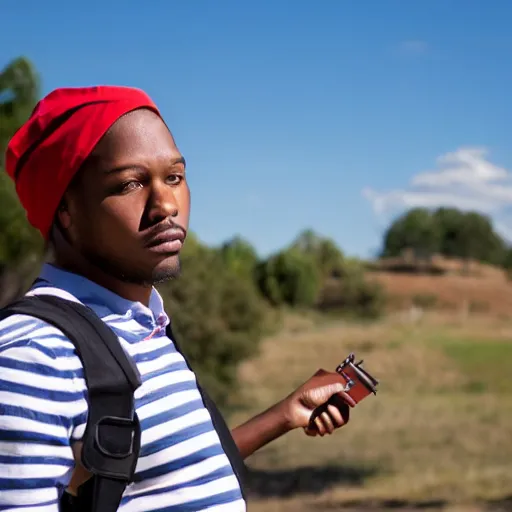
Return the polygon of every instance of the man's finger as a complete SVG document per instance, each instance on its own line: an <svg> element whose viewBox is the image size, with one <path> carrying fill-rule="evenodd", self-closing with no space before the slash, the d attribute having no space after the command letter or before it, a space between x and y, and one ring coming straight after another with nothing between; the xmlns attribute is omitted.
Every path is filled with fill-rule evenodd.
<svg viewBox="0 0 512 512"><path fill-rule="evenodd" d="M314 420L314 423L320 436L324 436L326 432L326 430L321 418L321 416L317 416Z"/></svg>
<svg viewBox="0 0 512 512"><path fill-rule="evenodd" d="M303 429L306 435L312 437L316 437L318 434L318 430L317 432L316 426L312 425L314 426L309 426Z"/></svg>
<svg viewBox="0 0 512 512"><path fill-rule="evenodd" d="M331 396L338 395L351 407L355 407L356 403L352 397L343 390L346 384L345 380L342 376L335 372L328 372L322 369L317 371L311 382L311 388L316 388L326 394Z"/></svg>
<svg viewBox="0 0 512 512"><path fill-rule="evenodd" d="M342 425L346 425L349 421L350 417L350 407L346 404L344 403L339 406L335 406L341 418Z"/></svg>
<svg viewBox="0 0 512 512"><path fill-rule="evenodd" d="M323 424L326 433L331 434L335 431L335 427L331 418L328 412L322 412L320 416L320 418Z"/></svg>
<svg viewBox="0 0 512 512"><path fill-rule="evenodd" d="M355 407L357 404L353 398L347 393L343 391L337 393L332 397L335 401L338 400L337 404L341 403L338 401L341 399L343 403L347 404L351 407Z"/></svg>
<svg viewBox="0 0 512 512"><path fill-rule="evenodd" d="M328 413L335 428L338 428L344 425L348 422L348 417L346 420L341 411L335 406L331 404L330 403L327 407L327 413ZM346 409L347 409L348 412L348 406Z"/></svg>

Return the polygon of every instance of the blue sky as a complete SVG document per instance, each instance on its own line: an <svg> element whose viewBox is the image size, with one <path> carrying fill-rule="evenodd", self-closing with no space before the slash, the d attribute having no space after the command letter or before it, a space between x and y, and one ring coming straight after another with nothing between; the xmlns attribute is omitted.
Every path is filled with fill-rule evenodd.
<svg viewBox="0 0 512 512"><path fill-rule="evenodd" d="M190 227L206 242L216 244L238 233L254 244L262 256L287 244L305 227L333 238L348 255L371 256L380 248L382 233L391 218L410 206L448 204L482 211L492 215L500 232L512 239L512 155L511 143L512 98L512 3L508 0L377 0L341 1L261 0L249 2L231 0L67 1L4 0L0 7L0 68L17 55L29 56L41 74L43 95L56 87L101 84L133 85L145 89L159 105L187 161L194 202Z"/></svg>

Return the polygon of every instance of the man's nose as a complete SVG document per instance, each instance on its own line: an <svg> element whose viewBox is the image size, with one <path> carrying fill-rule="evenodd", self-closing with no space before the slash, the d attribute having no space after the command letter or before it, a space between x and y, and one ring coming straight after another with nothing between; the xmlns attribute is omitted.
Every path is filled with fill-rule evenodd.
<svg viewBox="0 0 512 512"><path fill-rule="evenodd" d="M150 201L150 208L149 215L152 221L160 220L169 217L175 217L178 215L179 211L177 199L172 188L164 184L162 185L155 185L152 191Z"/></svg>

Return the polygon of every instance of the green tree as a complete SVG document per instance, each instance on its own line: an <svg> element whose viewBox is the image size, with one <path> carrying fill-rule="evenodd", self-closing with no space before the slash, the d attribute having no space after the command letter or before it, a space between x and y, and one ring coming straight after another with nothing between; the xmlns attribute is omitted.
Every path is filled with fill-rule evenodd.
<svg viewBox="0 0 512 512"><path fill-rule="evenodd" d="M253 281L253 275L258 262L258 256L256 251L252 245L241 237L240 236L236 236L222 244L220 251L222 257L227 266L239 277Z"/></svg>
<svg viewBox="0 0 512 512"><path fill-rule="evenodd" d="M302 252L296 248L292 247L279 252L260 262L255 272L256 282L263 296L273 305L280 305L284 304L297 307L306 307L311 306L315 303L321 284L321 276L318 268L311 256Z"/></svg>
<svg viewBox="0 0 512 512"><path fill-rule="evenodd" d="M342 252L338 247L333 240L319 235L309 228L298 235L291 247L298 250L313 259L323 279L340 274L342 268L344 263L344 256Z"/></svg>
<svg viewBox="0 0 512 512"><path fill-rule="evenodd" d="M505 252L503 260L503 267L507 270L512 270L512 248L510 247L509 247L505 249Z"/></svg>
<svg viewBox="0 0 512 512"><path fill-rule="evenodd" d="M385 233L383 257L393 257L401 255L404 249L412 249L416 257L423 258L427 258L440 250L441 235L438 224L430 211L424 208L416 208L407 212L396 220Z"/></svg>
<svg viewBox="0 0 512 512"><path fill-rule="evenodd" d="M315 308L323 312L334 313L339 315L372 318L379 316L382 312L385 304L385 300L382 286L367 280L363 265L359 260L346 258L333 240L322 236L309 229L299 234L293 243L291 247L313 261L320 277L320 285L316 292Z"/></svg>
<svg viewBox="0 0 512 512"><path fill-rule="evenodd" d="M164 284L159 287L170 315L173 329L184 351L190 359L201 381L218 404L225 409L236 394L237 367L240 362L255 353L265 327L265 307L251 280L242 279L226 265L219 251L202 245L193 235L189 235L182 254L182 274L178 280Z"/></svg>
<svg viewBox="0 0 512 512"><path fill-rule="evenodd" d="M30 61L24 57L20 57L9 63L0 73L0 165L3 161L6 147L9 140L15 132L29 117L39 98L40 90L39 79L34 67Z"/></svg>
<svg viewBox="0 0 512 512"><path fill-rule="evenodd" d="M439 252L447 257L454 257L458 258L462 257L464 252L463 248L466 244L463 228L465 221L465 214L461 211L455 208L447 208L441 207L434 212L434 221L439 225L439 229L441 233L441 238Z"/></svg>
<svg viewBox="0 0 512 512"><path fill-rule="evenodd" d="M469 212L464 215L464 221L461 227L460 234L461 241L460 246L461 250L460 257L466 261L472 259L487 263L502 265L504 262L506 251L505 243L501 238L494 230L490 218L481 214L474 212Z"/></svg>
<svg viewBox="0 0 512 512"><path fill-rule="evenodd" d="M463 212L453 208L439 208L434 214L434 219L438 223L441 234L441 243L440 252L447 257L456 257L468 261L472 259L499 265L503 264L506 251L505 243L494 230L492 222L488 216L475 212Z"/></svg>
<svg viewBox="0 0 512 512"><path fill-rule="evenodd" d="M497 265L503 265L507 254L507 246L504 241L494 230L491 219L487 216L477 212L464 212L454 208L447 208L443 207L431 212L421 208L412 209L400 217L390 226L385 235L383 256L399 256L405 248L412 248L417 254L428 255L437 252L447 257L463 259L465 266L470 259Z"/></svg>
<svg viewBox="0 0 512 512"><path fill-rule="evenodd" d="M0 202L1 206L0 211L0 303L4 304L18 294L26 283L24 277L30 278L42 255L43 247L41 237L27 222L25 213L18 200L12 181L2 169L7 144L11 137L29 116L39 97L39 79L32 64L26 58L18 58L7 65L0 73Z"/></svg>
<svg viewBox="0 0 512 512"><path fill-rule="evenodd" d="M386 300L384 289L379 283L367 280L364 266L360 260L346 258L340 270L340 274L334 278L326 280L319 295L316 307L322 312L339 314L343 316L353 316L361 318L377 318L383 313Z"/></svg>

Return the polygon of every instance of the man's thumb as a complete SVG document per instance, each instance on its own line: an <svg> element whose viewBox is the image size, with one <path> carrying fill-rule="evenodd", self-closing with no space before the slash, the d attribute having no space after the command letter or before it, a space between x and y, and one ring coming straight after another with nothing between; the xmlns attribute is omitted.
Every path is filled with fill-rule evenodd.
<svg viewBox="0 0 512 512"><path fill-rule="evenodd" d="M336 394L344 391L344 387L342 383L331 383L311 389L307 394L310 402L311 402L311 406L316 407L322 405L329 400L332 396Z"/></svg>

